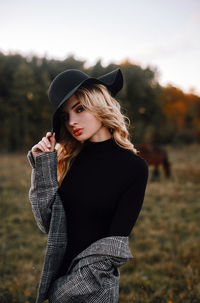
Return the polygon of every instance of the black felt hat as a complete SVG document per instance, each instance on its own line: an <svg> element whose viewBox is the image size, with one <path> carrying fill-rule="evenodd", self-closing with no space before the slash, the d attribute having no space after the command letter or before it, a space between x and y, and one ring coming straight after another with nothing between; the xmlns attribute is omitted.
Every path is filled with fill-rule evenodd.
<svg viewBox="0 0 200 303"><path fill-rule="evenodd" d="M48 92L49 99L53 106L55 107L55 111L53 115L53 132L55 132L55 137L57 142L59 142L60 123L59 114L59 110L63 103L67 101L81 86L86 86L94 83L101 84L107 87L113 97L122 89L123 85L123 77L120 69L117 69L102 76L97 78L91 77L85 73L79 70L73 69L69 69L57 75L54 79L50 85Z"/></svg>

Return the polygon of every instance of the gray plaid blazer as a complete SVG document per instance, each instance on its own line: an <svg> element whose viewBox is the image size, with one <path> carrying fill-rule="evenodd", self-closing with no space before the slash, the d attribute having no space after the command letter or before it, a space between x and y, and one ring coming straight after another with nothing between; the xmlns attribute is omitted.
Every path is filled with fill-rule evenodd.
<svg viewBox="0 0 200 303"><path fill-rule="evenodd" d="M32 169L31 180L31 187L29 191L29 197L35 219L41 231L48 234L47 247L41 276L37 294L36 303L40 303L47 299L52 303L81 303L85 302L89 303L108 302L117 303L119 295L119 283L120 276L119 267L127 262L128 259L133 258L128 246L128 236L109 236L96 241L75 257L70 264L66 274L63 276L59 276L59 271L67 246L67 228L65 212L63 206L58 190L59 186L57 179L57 150L47 153L41 153L36 156L35 162L30 150L27 156Z"/></svg>

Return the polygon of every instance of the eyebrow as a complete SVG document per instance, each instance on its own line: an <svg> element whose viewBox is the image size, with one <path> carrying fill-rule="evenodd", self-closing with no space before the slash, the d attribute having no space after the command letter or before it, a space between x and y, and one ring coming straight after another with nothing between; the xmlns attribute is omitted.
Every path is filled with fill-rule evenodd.
<svg viewBox="0 0 200 303"><path fill-rule="evenodd" d="M80 101L76 103L70 108L72 109L77 106L80 102ZM64 111L62 111L62 113L67 113Z"/></svg>
<svg viewBox="0 0 200 303"><path fill-rule="evenodd" d="M72 109L81 102L78 102L72 106L71 109Z"/></svg>

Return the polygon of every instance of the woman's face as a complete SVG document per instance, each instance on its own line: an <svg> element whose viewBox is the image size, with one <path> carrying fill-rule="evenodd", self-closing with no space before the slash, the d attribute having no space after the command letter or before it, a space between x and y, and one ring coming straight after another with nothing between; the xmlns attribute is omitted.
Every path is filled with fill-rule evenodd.
<svg viewBox="0 0 200 303"><path fill-rule="evenodd" d="M66 102L62 108L61 118L63 121L67 129L71 134L73 137L79 141L84 141L88 139L92 141L98 141L99 137L99 135L102 131L102 128L105 128L105 126L102 126L102 122L90 112L85 109L82 105L80 101L76 96L72 95L72 97Z"/></svg>

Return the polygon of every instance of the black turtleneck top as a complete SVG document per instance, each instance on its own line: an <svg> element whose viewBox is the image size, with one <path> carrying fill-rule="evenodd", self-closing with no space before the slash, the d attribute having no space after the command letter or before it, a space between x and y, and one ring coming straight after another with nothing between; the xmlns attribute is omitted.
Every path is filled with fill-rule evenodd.
<svg viewBox="0 0 200 303"><path fill-rule="evenodd" d="M148 176L148 167L147 163L143 158L129 150L123 148L118 145L112 137L104 141L96 142L86 141L80 153L76 157L62 183L59 192L62 199L67 218L68 238L68 245L62 271L64 273L72 260L77 255L91 244L101 238L111 236L128 236L136 222L143 203Z"/></svg>

